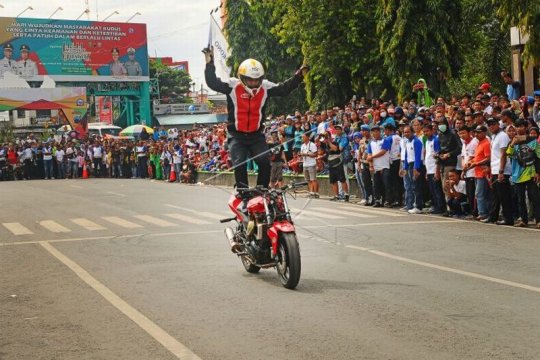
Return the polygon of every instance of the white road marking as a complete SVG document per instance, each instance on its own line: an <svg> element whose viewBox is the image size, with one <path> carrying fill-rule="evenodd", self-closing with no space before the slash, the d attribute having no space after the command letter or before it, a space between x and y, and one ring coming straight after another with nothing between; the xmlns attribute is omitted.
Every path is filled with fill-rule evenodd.
<svg viewBox="0 0 540 360"><path fill-rule="evenodd" d="M222 234L224 232L221 230L209 230L205 231L177 232L142 234L114 235L109 236L89 237L74 238L58 239L42 240L28 241L21 241L5 243L0 243L0 247L5 246L13 246L35 244L39 244L43 242L55 243L72 242L82 241L103 240L127 239L131 238L142 237L163 237L183 235L187 235L208 234L218 233Z"/></svg>
<svg viewBox="0 0 540 360"><path fill-rule="evenodd" d="M126 195L124 194L114 192L110 191L106 193L109 193L107 194L115 195L121 197L126 197Z"/></svg>
<svg viewBox="0 0 540 360"><path fill-rule="evenodd" d="M399 225L411 225L428 224L449 223L453 220L440 220L438 221L421 221L385 222L362 223L356 224L345 224L341 225L339 224L317 225L303 225L302 228L311 229L331 227L333 228L352 227L376 226L384 225L388 226Z"/></svg>
<svg viewBox="0 0 540 360"><path fill-rule="evenodd" d="M74 272L78 277L99 294L112 305L135 323L148 334L157 341L176 357L183 360L200 360L200 358L184 345L170 335L164 330L105 286L75 262L67 257L50 244L42 241L41 246L62 263Z"/></svg>
<svg viewBox="0 0 540 360"><path fill-rule="evenodd" d="M369 213L371 213L384 216L393 217L400 217L407 216L407 214L395 213L397 212L391 211L377 210L371 207L368 207L360 205L358 206L339 206L339 208L351 211L359 211Z"/></svg>
<svg viewBox="0 0 540 360"><path fill-rule="evenodd" d="M222 215L215 213L203 211L199 211L191 209L188 209L183 207L170 204L165 204L165 206L190 212L204 217L216 220L220 220L228 217L228 215Z"/></svg>
<svg viewBox="0 0 540 360"><path fill-rule="evenodd" d="M332 209L323 208L315 207L311 207L310 209L319 211L323 212L330 211L333 213L341 215L357 217L362 218L372 218L376 216L374 215L369 215L351 211L347 211Z"/></svg>
<svg viewBox="0 0 540 360"><path fill-rule="evenodd" d="M46 220L38 222L41 226L50 231L56 233L64 233L71 232L71 230L61 225L54 221L50 220Z"/></svg>
<svg viewBox="0 0 540 360"><path fill-rule="evenodd" d="M373 249L351 245L346 245L346 247L366 252L383 257L420 266L457 274L487 281L536 292L540 292L540 287L538 287L497 278L481 274L457 269L417 260L391 254Z"/></svg>
<svg viewBox="0 0 540 360"><path fill-rule="evenodd" d="M12 233L15 235L29 235L33 234L33 232L21 224L19 223L2 223L2 225Z"/></svg>
<svg viewBox="0 0 540 360"><path fill-rule="evenodd" d="M173 213L169 214L163 214L166 216L175 219L194 224L200 225L211 224L209 221L198 219L197 218L181 214L176 213Z"/></svg>
<svg viewBox="0 0 540 360"><path fill-rule="evenodd" d="M163 227L166 227L175 226L176 224L167 221L148 215L135 215L134 217L138 219L149 223L155 225Z"/></svg>
<svg viewBox="0 0 540 360"><path fill-rule="evenodd" d="M124 228L139 228L143 227L143 226L124 219L117 217L103 217L101 218L105 220L116 225L120 226Z"/></svg>
<svg viewBox="0 0 540 360"><path fill-rule="evenodd" d="M297 208L291 208L292 214L294 216L301 217L299 216L307 215L325 219L333 220L338 219L343 219L343 217L334 215L327 213L331 211L330 209L324 209L324 212L322 213L319 211L301 210ZM298 215L296 214L301 213Z"/></svg>
<svg viewBox="0 0 540 360"><path fill-rule="evenodd" d="M73 218L75 219L70 219L72 222L90 231L105 230L106 228L87 219L83 218Z"/></svg>

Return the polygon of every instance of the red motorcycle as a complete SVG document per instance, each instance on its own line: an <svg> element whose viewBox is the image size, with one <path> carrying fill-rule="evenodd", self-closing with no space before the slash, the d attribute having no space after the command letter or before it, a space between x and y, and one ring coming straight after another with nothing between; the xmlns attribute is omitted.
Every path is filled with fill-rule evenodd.
<svg viewBox="0 0 540 360"><path fill-rule="evenodd" d="M294 289L299 282L301 270L301 261L298 241L286 197L288 191L307 185L307 181L287 185L279 189L264 189L260 188L238 189L238 194L231 196L228 205L236 217L221 220L222 223L233 221L237 222L236 228L229 227L225 228L225 234L231 246L231 250L239 256L247 273L258 273L261 268L276 268L281 282L285 288Z"/></svg>

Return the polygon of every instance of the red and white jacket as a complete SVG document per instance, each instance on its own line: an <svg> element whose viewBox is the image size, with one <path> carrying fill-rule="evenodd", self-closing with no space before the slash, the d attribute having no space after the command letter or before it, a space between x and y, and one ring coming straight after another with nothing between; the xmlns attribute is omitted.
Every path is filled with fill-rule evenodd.
<svg viewBox="0 0 540 360"><path fill-rule="evenodd" d="M205 80L209 88L213 90L227 95L228 117L228 130L246 133L254 133L262 130L265 117L266 100L270 97L277 96L286 96L301 84L303 77L299 74L295 75L284 82L277 84L264 80L261 87L250 92L245 88L240 80L236 78L232 78L225 82L215 76L215 67L213 63L206 64L205 75Z"/></svg>

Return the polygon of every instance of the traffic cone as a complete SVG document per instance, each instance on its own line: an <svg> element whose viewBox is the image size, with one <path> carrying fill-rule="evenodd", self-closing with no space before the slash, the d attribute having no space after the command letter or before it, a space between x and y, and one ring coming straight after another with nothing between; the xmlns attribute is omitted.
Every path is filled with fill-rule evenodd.
<svg viewBox="0 0 540 360"><path fill-rule="evenodd" d="M82 178L84 179L88 179L89 177L89 176L86 165L85 163L83 166Z"/></svg>
<svg viewBox="0 0 540 360"><path fill-rule="evenodd" d="M175 171L171 169L170 173L170 177L169 182L175 182L176 180L176 173Z"/></svg>

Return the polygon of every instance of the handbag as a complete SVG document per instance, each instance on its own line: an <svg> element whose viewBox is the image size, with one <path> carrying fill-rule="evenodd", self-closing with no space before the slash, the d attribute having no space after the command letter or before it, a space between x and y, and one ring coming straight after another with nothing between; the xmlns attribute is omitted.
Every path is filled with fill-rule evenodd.
<svg viewBox="0 0 540 360"><path fill-rule="evenodd" d="M339 166L342 165L342 160L341 155L329 155L328 163L329 167L330 167L334 168Z"/></svg>

